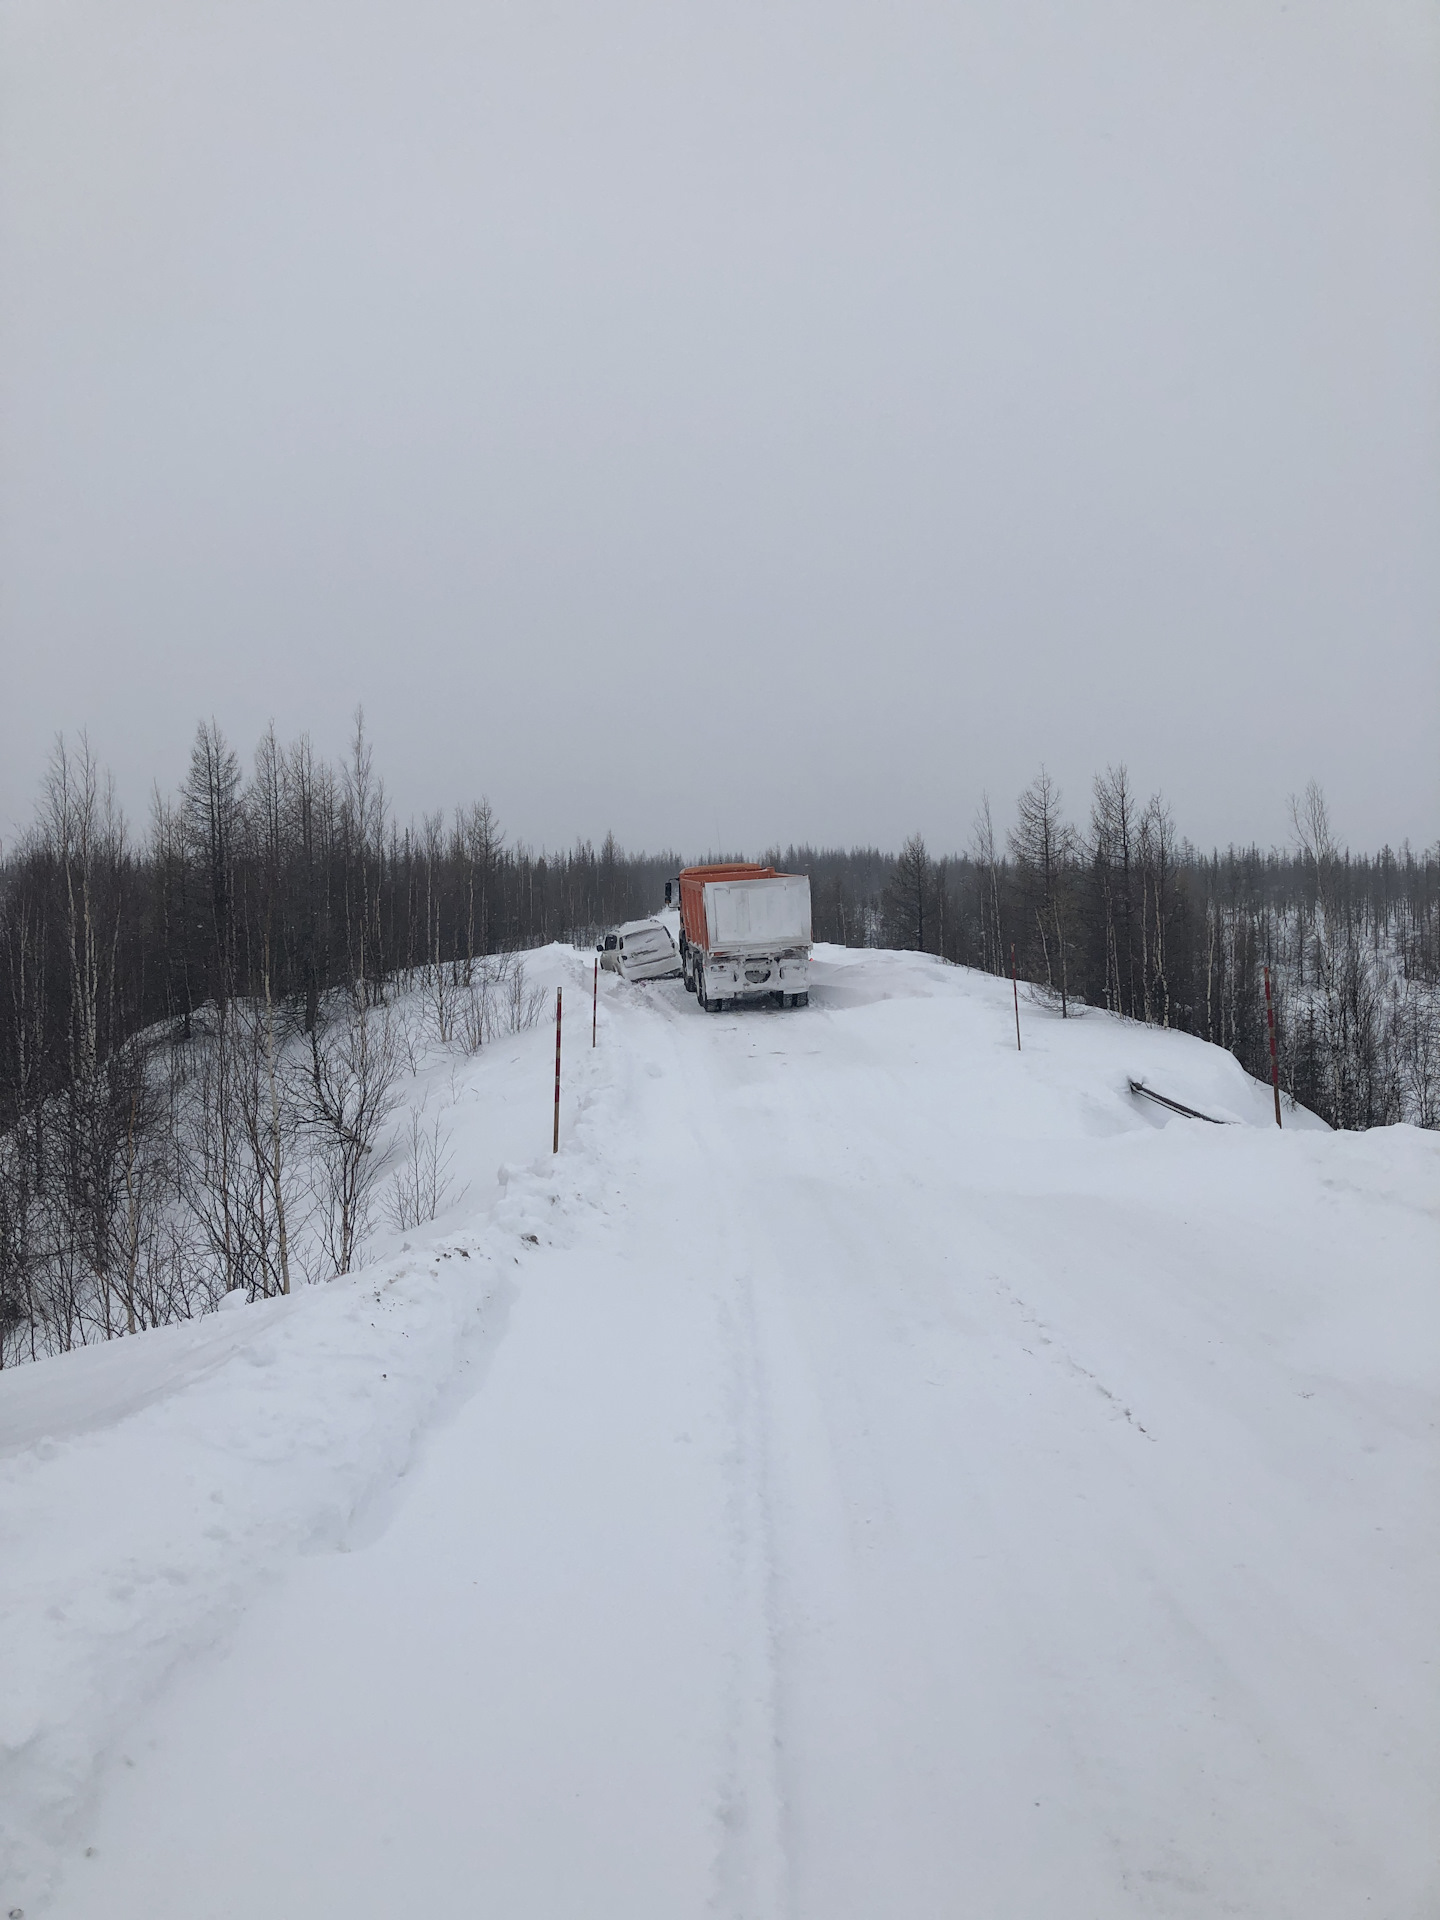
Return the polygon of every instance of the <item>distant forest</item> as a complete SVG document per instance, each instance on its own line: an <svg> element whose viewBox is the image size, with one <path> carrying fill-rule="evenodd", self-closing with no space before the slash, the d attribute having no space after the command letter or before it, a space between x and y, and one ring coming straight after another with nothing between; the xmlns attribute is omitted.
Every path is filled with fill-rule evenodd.
<svg viewBox="0 0 1440 1920"><path fill-rule="evenodd" d="M1019 797L1014 824L1000 837L985 803L966 853L935 858L916 834L898 854L789 848L778 858L811 876L817 940L916 949L992 973L1015 971L1031 992L1067 1015L1087 1006L1196 1035L1228 1049L1258 1079L1270 1079L1264 970L1270 968L1281 1086L1290 1097L1343 1129L1407 1122L1440 1127L1440 847L1355 856L1334 841L1323 795L1314 784L1294 807L1294 845L1283 851L1253 847L1202 854L1178 833L1170 810L1158 796L1139 804L1122 766L1095 778L1086 820L1067 821L1057 789L1043 771Z"/></svg>
<svg viewBox="0 0 1440 1920"><path fill-rule="evenodd" d="M473 1048L537 1015L515 953L556 939L588 947L605 926L656 910L679 853L625 854L610 837L553 853L514 840L486 801L401 825L358 719L340 765L266 734L248 772L213 723L199 727L182 787L155 798L143 833L132 832L87 744L56 746L29 830L0 856L0 1361L196 1311L239 1283L259 1293L289 1290L286 1187L300 1158L324 1168L325 1191L307 1202L328 1271L349 1267L365 1217L368 1146L384 1113L396 1037L367 1019L403 983L423 982L439 1040ZM755 856L811 878L816 940L918 950L1019 979L1064 1016L1088 1007L1198 1035L1232 1051L1249 1073L1269 1078L1263 967L1271 967L1283 1089L1339 1128L1440 1123L1440 846L1355 856L1337 843L1318 787L1294 805L1292 845L1201 853L1184 838L1160 796L1140 799L1122 766L1100 774L1077 817L1042 769L1001 824L984 802L966 850L934 856L918 834L897 851L769 847ZM187 1236L177 1237L172 1203L187 1196Z"/></svg>

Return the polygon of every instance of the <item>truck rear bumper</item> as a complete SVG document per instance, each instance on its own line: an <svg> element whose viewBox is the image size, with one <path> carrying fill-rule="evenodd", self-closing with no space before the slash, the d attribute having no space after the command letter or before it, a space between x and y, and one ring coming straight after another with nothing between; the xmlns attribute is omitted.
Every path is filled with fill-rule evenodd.
<svg viewBox="0 0 1440 1920"><path fill-rule="evenodd" d="M706 993L713 1000L767 999L776 994L792 995L809 992L809 961L806 955L744 955L706 954L703 958Z"/></svg>

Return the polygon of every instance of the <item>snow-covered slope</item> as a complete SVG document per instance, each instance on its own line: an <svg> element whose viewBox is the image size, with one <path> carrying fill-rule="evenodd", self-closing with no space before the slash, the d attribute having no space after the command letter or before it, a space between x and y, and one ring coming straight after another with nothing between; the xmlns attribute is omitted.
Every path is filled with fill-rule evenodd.
<svg viewBox="0 0 1440 1920"><path fill-rule="evenodd" d="M1016 1054L1009 986L908 956L820 950L810 1009L706 1017L679 987L602 982L599 1046L569 1017L562 1154L549 1156L551 1034L526 1032L456 1067L450 1123L463 1202L346 1282L0 1376L0 1634L0 1906L76 1917L653 1916L1420 1914L1434 1907L1440 1707L1431 1648L1440 1603L1435 1390L1440 1342L1440 1141L1407 1129L1340 1137L1286 1112L1215 1049L1092 1014L1067 1022L1022 1001L1025 1051ZM589 990L589 959L557 949L534 959L532 977ZM1132 1077L1233 1124L1207 1127L1133 1097Z"/></svg>

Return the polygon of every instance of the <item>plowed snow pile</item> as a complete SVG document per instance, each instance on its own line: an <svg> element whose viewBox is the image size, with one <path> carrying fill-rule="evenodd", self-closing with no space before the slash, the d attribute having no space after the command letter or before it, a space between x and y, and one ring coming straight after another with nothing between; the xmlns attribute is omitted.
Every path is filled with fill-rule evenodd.
<svg viewBox="0 0 1440 1920"><path fill-rule="evenodd" d="M365 1271L323 1288L0 1375L0 1909L86 1920L387 1920L906 1916L1417 1916L1440 1911L1440 1701L1434 1652L1440 1609L1440 1139L1403 1128L1339 1137L1299 1112L1275 1130L1268 1093L1215 1048L1089 1013L1068 1022L1022 1001L1025 1050L1017 1055L1009 986L912 956L819 950L811 1007L707 1017L678 985L602 984L599 1036L568 1016L562 1153L549 1155L551 1033L527 1032L455 1067L448 1121L463 1201L405 1242L377 1237ZM531 974L587 998L590 960L553 948ZM1204 1125L1135 1097L1132 1078L1230 1124Z"/></svg>

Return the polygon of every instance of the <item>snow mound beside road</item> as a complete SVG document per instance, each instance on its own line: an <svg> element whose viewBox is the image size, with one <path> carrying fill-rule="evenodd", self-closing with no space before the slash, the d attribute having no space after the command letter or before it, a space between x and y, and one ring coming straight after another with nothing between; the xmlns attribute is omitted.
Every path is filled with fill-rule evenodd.
<svg viewBox="0 0 1440 1920"><path fill-rule="evenodd" d="M403 1474L487 1295L483 1261L456 1248L432 1258L387 1263L332 1287L35 1364L6 1379L0 1484L7 1534L0 1615L6 1682L0 1693L0 1827L6 1892L43 1874L47 1854L62 1843L99 1755L122 1756L129 1719L180 1659L223 1635L256 1589L304 1549L341 1548L374 1492Z"/></svg>
<svg viewBox="0 0 1440 1920"><path fill-rule="evenodd" d="M43 1897L51 1864L84 1814L97 1766L126 1762L126 1736L138 1712L187 1657L224 1640L258 1590L280 1577L300 1552L346 1551L365 1537L451 1395L475 1375L505 1315L521 1228L550 1214L545 1178L552 1027L508 1036L459 1066L447 1055L410 1078L396 1133L411 1109L428 1111L447 1082L445 1130L464 1169L458 1201L434 1225L402 1235L379 1225L371 1243L377 1257L352 1275L266 1302L231 1295L214 1315L36 1361L0 1374L0 1506L5 1518L0 1590L0 1911ZM579 986L583 967L567 947L528 956L532 982ZM530 1159L497 1180L503 1154ZM583 1058L576 1100L590 1100Z"/></svg>
<svg viewBox="0 0 1440 1920"><path fill-rule="evenodd" d="M823 946L816 947L811 1002L834 1012L898 1004L878 1021L919 1065L929 1043L937 1068L951 1059L957 1038L965 1044L963 1070L944 1085L988 1131L1012 1129L1025 1137L1054 1124L1061 1132L1102 1133L1195 1124L1131 1093L1132 1079L1221 1122L1274 1129L1273 1096L1270 1087L1252 1079L1229 1052L1191 1036L1142 1024L1074 1003L1068 1019L1024 982L1019 989L1021 1048L1016 1061L1013 983L924 956ZM1330 1131L1323 1120L1282 1096L1284 1126L1295 1131ZM932 1022L912 1003L939 998L945 1013Z"/></svg>

